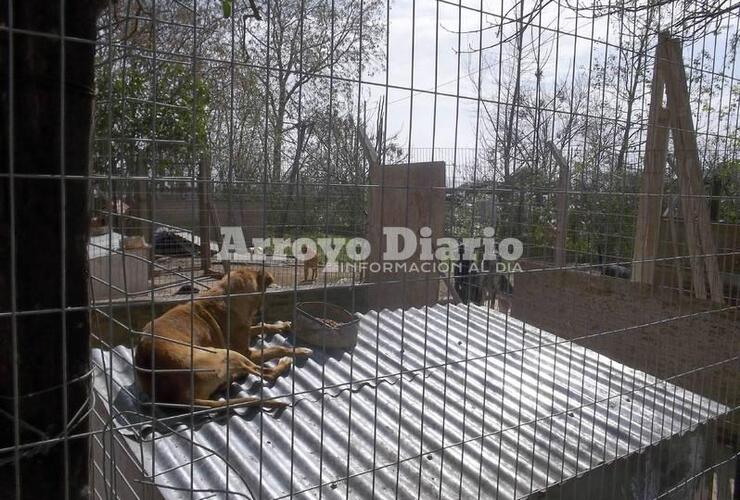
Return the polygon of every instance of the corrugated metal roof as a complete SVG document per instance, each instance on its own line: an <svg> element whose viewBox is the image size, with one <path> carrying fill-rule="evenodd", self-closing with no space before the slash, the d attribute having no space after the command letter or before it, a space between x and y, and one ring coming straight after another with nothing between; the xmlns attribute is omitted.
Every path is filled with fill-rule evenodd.
<svg viewBox="0 0 740 500"><path fill-rule="evenodd" d="M175 433L157 433L156 445L127 438L150 474L152 449L155 455L155 480L165 498L191 497L179 489L196 489L196 498L222 498L228 476L228 490L250 498L317 497L348 498L421 498L482 497L518 498L664 439L727 410L721 405L520 322L477 306L441 305L428 308L361 314L358 344L352 352L316 353L311 359L296 364L294 371L263 390L266 396L285 395L295 403L279 415L241 408L226 419L201 421L192 430L188 423L173 424ZM136 403L119 388L134 389L130 352L118 347L114 353L95 352L96 365L113 367L115 412L136 411ZM260 385L251 378L241 386L241 392L258 393ZM119 425L137 420L127 412L116 420ZM95 387L105 389L105 380L98 374ZM272 343L286 341L277 335Z"/></svg>

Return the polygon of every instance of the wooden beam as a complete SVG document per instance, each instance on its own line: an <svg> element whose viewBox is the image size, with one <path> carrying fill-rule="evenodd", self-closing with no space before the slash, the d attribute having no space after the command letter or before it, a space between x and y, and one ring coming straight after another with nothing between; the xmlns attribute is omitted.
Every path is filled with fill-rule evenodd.
<svg viewBox="0 0 740 500"><path fill-rule="evenodd" d="M702 271L692 271L697 280L706 273L712 302L723 303L722 284L717 260L716 247L712 233L709 212L703 187L699 156L692 116L685 70L679 41L665 34L660 35L660 45L664 47L666 58L664 66L668 106L671 113L671 123L681 197L681 204L686 230L687 241L693 267L698 267ZM694 287L698 298L706 297L706 280L695 281Z"/></svg>
<svg viewBox="0 0 740 500"><path fill-rule="evenodd" d="M565 266L566 262L566 242L567 230L568 208L569 172L569 166L558 149L551 140L546 142L547 146L550 150L556 162L559 166L559 172L558 189L556 197L557 217L557 223L555 243L554 249L556 266Z"/></svg>
<svg viewBox="0 0 740 500"><path fill-rule="evenodd" d="M678 244L678 231L676 226L677 210L676 206L678 202L678 199L674 200L671 200L669 207L666 212L669 221L669 225L673 255L674 259L673 260L676 273L676 278L678 282L678 288L680 293L683 293L684 278L682 266L681 262L678 258L680 254L680 248Z"/></svg>
<svg viewBox="0 0 740 500"><path fill-rule="evenodd" d="M418 247L411 256L402 262L408 267L417 270L385 270L384 254L389 243L383 236L383 229L389 227L408 227L417 235L423 227L431 228L430 238L434 241L443 234L444 224L445 162L429 162L371 167L369 171L367 240L370 244L366 282L374 284L369 293L370 306L375 309L418 307L436 304L439 298L439 273L422 267L421 251Z"/></svg>
<svg viewBox="0 0 740 500"><path fill-rule="evenodd" d="M636 222L633 256L633 268L631 278L634 283L654 284L655 260L658 255L663 188L667 151L669 122L667 113L662 104L665 86L663 63L665 52L663 45L659 43L656 52L651 89L651 98L649 110L644 168Z"/></svg>

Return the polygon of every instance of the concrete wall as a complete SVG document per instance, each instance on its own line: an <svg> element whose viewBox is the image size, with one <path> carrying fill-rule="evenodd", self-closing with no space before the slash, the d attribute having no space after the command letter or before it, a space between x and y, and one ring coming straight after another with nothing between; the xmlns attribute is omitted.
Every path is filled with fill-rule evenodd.
<svg viewBox="0 0 740 500"><path fill-rule="evenodd" d="M123 291L130 294L149 290L149 274L150 248L139 248L137 249L126 249L126 256L116 253L99 256L89 259L90 284L89 289L90 299L96 301L106 300L110 298L124 297Z"/></svg>
<svg viewBox="0 0 740 500"><path fill-rule="evenodd" d="M675 434L672 438L660 442L652 446L610 463L599 465L581 475L549 488L547 491L531 495L531 500L589 499L612 500L639 500L655 498L662 494L665 500L696 500L713 498L707 494L711 491L713 471L703 477L699 474L731 454L727 450L724 455L717 453L714 445L717 430L714 424L700 426L693 431ZM582 468L587 469L588 464L584 464ZM665 494L675 487L675 491Z"/></svg>
<svg viewBox="0 0 740 500"><path fill-rule="evenodd" d="M262 236L263 228L263 202L260 189L257 194L248 197L243 194L236 193L232 194L230 204L226 193L213 193L210 199L212 210L209 215L209 225L212 240L220 237L220 231L219 226L242 226L247 242L256 237ZM132 208L132 213L139 217L197 232L205 218L199 209L199 200L195 191L186 190L179 192L157 192L151 207L144 202L140 203ZM129 222L133 233L142 234L148 237L151 233L149 228L146 224L135 222Z"/></svg>
<svg viewBox="0 0 740 500"><path fill-rule="evenodd" d="M128 303L120 300L97 304L95 310L91 312L91 327L94 346L107 348L118 345L133 346L138 339L137 335L131 334L130 329L139 331L150 321L176 305L190 300L189 296L158 298L153 304L148 297L130 299ZM266 293L266 321L292 320L296 302L313 301L326 301L340 306L351 312L368 312L368 285L356 285L354 286L338 286L307 288L283 290L271 290Z"/></svg>
<svg viewBox="0 0 740 500"><path fill-rule="evenodd" d="M106 393L104 388L96 385L96 396L95 405L90 417L90 429L93 433L90 444L91 448L90 481L91 498L110 498L109 492L115 492L116 500L164 500L157 488L150 484L151 480L146 478L138 459L132 454L130 444L116 431L110 431L108 404L103 400L101 395Z"/></svg>

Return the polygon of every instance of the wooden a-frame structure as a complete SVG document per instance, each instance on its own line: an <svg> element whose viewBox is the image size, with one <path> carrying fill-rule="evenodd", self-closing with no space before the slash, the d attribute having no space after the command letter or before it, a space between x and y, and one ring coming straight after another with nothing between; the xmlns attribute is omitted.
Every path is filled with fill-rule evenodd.
<svg viewBox="0 0 740 500"><path fill-rule="evenodd" d="M653 285L655 273L655 260L658 256L665 168L667 160L668 132L672 134L680 194L680 204L689 256L694 294L699 299L707 299L707 283L709 290L709 296L713 302L722 303L723 293L716 252L716 247L711 229L709 211L705 201L698 151L680 42L666 33L661 33L656 51L650 101L644 170L635 233L632 281ZM666 102L663 106L664 95Z"/></svg>

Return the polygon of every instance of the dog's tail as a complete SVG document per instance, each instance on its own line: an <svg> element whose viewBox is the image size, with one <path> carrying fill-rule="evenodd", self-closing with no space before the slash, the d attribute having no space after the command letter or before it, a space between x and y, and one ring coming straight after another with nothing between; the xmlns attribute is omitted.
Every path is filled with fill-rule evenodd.
<svg viewBox="0 0 740 500"><path fill-rule="evenodd" d="M283 408L289 405L282 401L261 399L256 397L241 397L227 400L194 399L192 403L196 406L199 406L216 409L224 408L228 405L229 408L251 407L258 406L268 408Z"/></svg>

